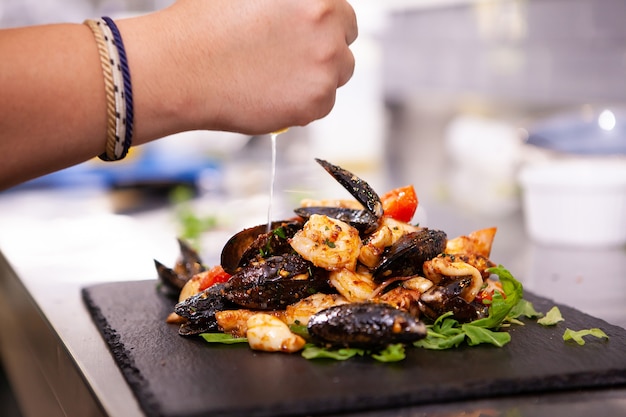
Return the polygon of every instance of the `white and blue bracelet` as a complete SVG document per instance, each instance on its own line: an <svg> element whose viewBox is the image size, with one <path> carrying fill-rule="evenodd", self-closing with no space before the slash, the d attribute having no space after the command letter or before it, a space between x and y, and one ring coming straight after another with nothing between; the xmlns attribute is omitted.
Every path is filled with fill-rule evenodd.
<svg viewBox="0 0 626 417"><path fill-rule="evenodd" d="M132 86L127 57L121 35L114 21L107 16L96 20L86 20L85 24L92 30L98 47L104 78L107 107L107 126L105 151L98 157L104 161L115 161L123 159L127 154L132 144L134 115L133 110L133 103Z"/></svg>

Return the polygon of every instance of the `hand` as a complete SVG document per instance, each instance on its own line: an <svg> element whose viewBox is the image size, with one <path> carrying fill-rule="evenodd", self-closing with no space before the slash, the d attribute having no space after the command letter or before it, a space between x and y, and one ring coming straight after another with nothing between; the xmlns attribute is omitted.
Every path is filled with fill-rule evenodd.
<svg viewBox="0 0 626 417"><path fill-rule="evenodd" d="M357 24L353 8L345 0L180 0L160 13L144 17L151 20L135 26L119 22L127 47L135 91L142 91L141 83L149 80L153 85L143 87L148 101L145 108L154 113L154 100L164 101L165 113L177 119L177 130L200 129L235 131L252 134L263 134L288 126L305 125L328 114L334 105L336 90L351 78L354 68L354 57L348 46L357 38ZM162 130L158 125L160 119L165 123L167 119L149 117L154 126L142 126L140 112L136 121L138 128ZM141 112L141 95L135 111Z"/></svg>

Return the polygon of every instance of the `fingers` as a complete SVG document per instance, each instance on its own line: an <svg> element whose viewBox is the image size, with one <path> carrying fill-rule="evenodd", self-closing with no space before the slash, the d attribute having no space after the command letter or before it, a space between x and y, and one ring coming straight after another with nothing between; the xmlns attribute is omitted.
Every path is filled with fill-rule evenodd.
<svg viewBox="0 0 626 417"><path fill-rule="evenodd" d="M343 2L346 8L347 9L345 13L346 17L346 41L347 45L351 45L358 37L358 26L357 21L356 14L354 10L351 5L347 2Z"/></svg>
<svg viewBox="0 0 626 417"><path fill-rule="evenodd" d="M344 37L346 45L345 49L340 53L338 72L337 87L340 87L346 84L351 78L354 72L355 64L355 58L349 47L358 37L358 27L356 14L352 6L345 0L335 4L339 9L339 16L341 16L341 27L344 32Z"/></svg>
<svg viewBox="0 0 626 417"><path fill-rule="evenodd" d="M339 71L337 87L340 87L346 84L352 77L354 72L355 66L355 58L351 50L348 47L344 56L344 64L341 66Z"/></svg>

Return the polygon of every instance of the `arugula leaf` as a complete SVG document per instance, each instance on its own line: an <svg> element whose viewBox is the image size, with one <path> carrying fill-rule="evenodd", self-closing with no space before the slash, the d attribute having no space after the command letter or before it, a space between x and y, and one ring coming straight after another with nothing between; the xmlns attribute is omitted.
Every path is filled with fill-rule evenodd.
<svg viewBox="0 0 626 417"><path fill-rule="evenodd" d="M543 316L543 313L536 311L533 304L525 299L522 299L513 307L508 316L508 320L515 319L523 316L527 318L539 318Z"/></svg>
<svg viewBox="0 0 626 417"><path fill-rule="evenodd" d="M609 339L605 332L598 328L585 329L577 331L572 330L567 328L562 336L564 341L574 340L577 344L581 345L585 344L584 336L593 336L597 338L604 338Z"/></svg>
<svg viewBox="0 0 626 417"><path fill-rule="evenodd" d="M317 359L324 358L338 360L346 360L351 358L357 355L362 356L366 353L363 349L349 348L331 349L309 344L307 344L301 353L302 356L307 359Z"/></svg>
<svg viewBox="0 0 626 417"><path fill-rule="evenodd" d="M547 312L545 316L537 320L537 323L544 326L551 326L555 325L559 322L564 321L564 319L558 307L554 306Z"/></svg>
<svg viewBox="0 0 626 417"><path fill-rule="evenodd" d="M471 323L475 326L491 329L496 329L500 327L513 309L523 298L523 287L521 283L514 278L510 272L501 265L497 267L490 268L489 272L498 275L504 292L504 297L499 291L495 291L493 295L488 317L476 320Z"/></svg>
<svg viewBox="0 0 626 417"><path fill-rule="evenodd" d="M311 344L307 344L301 354L305 359L318 359L322 358L327 359L342 360L346 360L358 355L359 356L364 356L368 355L380 362L395 362L404 360L406 356L405 353L405 348L403 344L393 344L389 345L383 350L376 352L371 352L367 350L356 348L337 348L337 349L318 346Z"/></svg>
<svg viewBox="0 0 626 417"><path fill-rule="evenodd" d="M510 334L505 332L496 332L485 328L479 327L469 323L461 326L464 333L467 337L467 341L468 345L473 346L486 343L501 347L508 343L511 339Z"/></svg>
<svg viewBox="0 0 626 417"><path fill-rule="evenodd" d="M372 353L371 356L375 359L381 362L394 362L401 361L406 358L405 351L405 346L402 344L391 344L381 351L377 353Z"/></svg>
<svg viewBox="0 0 626 417"><path fill-rule="evenodd" d="M231 335L223 333L201 333L200 335L206 342L213 343L231 344L244 343L248 343L248 339L244 337L235 337Z"/></svg>
<svg viewBox="0 0 626 417"><path fill-rule="evenodd" d="M444 335L435 332L428 328L428 332L426 338L417 341L413 343L413 346L433 350L444 350L457 347L465 341L466 335L459 329L456 334Z"/></svg>

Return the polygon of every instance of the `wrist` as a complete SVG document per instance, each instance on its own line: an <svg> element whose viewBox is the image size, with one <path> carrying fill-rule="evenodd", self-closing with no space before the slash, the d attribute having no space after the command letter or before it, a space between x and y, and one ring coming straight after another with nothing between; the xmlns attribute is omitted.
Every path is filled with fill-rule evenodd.
<svg viewBox="0 0 626 417"><path fill-rule="evenodd" d="M184 38L184 31L173 21L167 9L152 14L118 21L117 23L125 43L129 66L133 81L135 121L135 144L141 144L157 138L182 131L200 128L196 115L198 104L194 94L189 92L194 84L180 55L180 44Z"/></svg>

